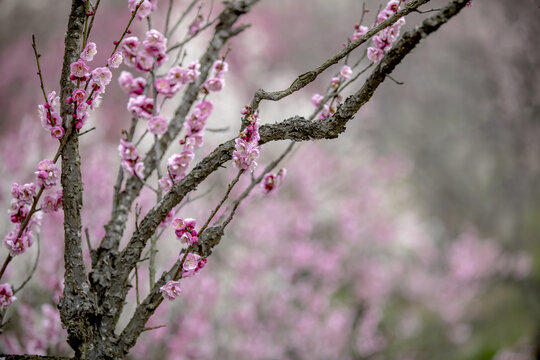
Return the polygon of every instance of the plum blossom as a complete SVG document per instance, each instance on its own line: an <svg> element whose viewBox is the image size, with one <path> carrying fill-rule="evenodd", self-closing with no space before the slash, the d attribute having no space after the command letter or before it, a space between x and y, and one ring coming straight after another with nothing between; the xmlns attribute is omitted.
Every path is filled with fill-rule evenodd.
<svg viewBox="0 0 540 360"><path fill-rule="evenodd" d="M275 191L280 185L286 175L287 171L283 168L276 174L271 173L265 174L261 183L261 187L263 192L267 194Z"/></svg>
<svg viewBox="0 0 540 360"><path fill-rule="evenodd" d="M134 78L132 74L126 71L122 71L118 79L119 84L123 91L133 96L142 94L146 85L146 80L141 77Z"/></svg>
<svg viewBox="0 0 540 360"><path fill-rule="evenodd" d="M121 142L118 148L120 155L122 159L121 164L122 168L128 173L133 176L136 176L140 178L144 178L144 164L141 159L140 155L138 153L134 144L123 139L121 139Z"/></svg>
<svg viewBox="0 0 540 360"><path fill-rule="evenodd" d="M0 307L2 308L6 308L13 303L16 299L11 288L11 286L7 283L4 284L0 284Z"/></svg>
<svg viewBox="0 0 540 360"><path fill-rule="evenodd" d="M364 26L361 26L358 24L355 25L355 30L351 39L353 42L359 39L364 36L367 32L368 31L368 27Z"/></svg>
<svg viewBox="0 0 540 360"><path fill-rule="evenodd" d="M51 130L51 136L57 139L61 139L64 137L65 133L65 131L62 126L54 126Z"/></svg>
<svg viewBox="0 0 540 360"><path fill-rule="evenodd" d="M189 35L193 35L201 29L201 26L204 20L203 16L200 14L199 13L190 25L188 31L189 31Z"/></svg>
<svg viewBox="0 0 540 360"><path fill-rule="evenodd" d="M181 291L180 285L179 281L174 281L172 280L167 282L164 286L160 287L160 290L164 298L171 301L178 297Z"/></svg>
<svg viewBox="0 0 540 360"><path fill-rule="evenodd" d="M344 65L340 71L340 76L345 79L349 79L352 75L352 70L349 66L345 65Z"/></svg>
<svg viewBox="0 0 540 360"><path fill-rule="evenodd" d="M107 61L109 67L113 68L117 68L121 65L123 61L123 57L121 52L120 51L116 51Z"/></svg>
<svg viewBox="0 0 540 360"><path fill-rule="evenodd" d="M28 227L23 231L19 237L18 236L20 229L20 224L16 224L13 231L9 232L4 239L4 244L9 251L12 257L16 256L25 252L27 248L31 246L33 242L33 237L31 232Z"/></svg>
<svg viewBox="0 0 540 360"><path fill-rule="evenodd" d="M97 53L97 48L95 43L93 42L88 42L86 46L80 55L80 58L85 61L90 62L92 61L94 57Z"/></svg>
<svg viewBox="0 0 540 360"><path fill-rule="evenodd" d="M92 74L92 78L93 82L94 82L101 87L106 87L110 82L112 78L112 74L110 70L106 67L101 67L94 69L91 74Z"/></svg>
<svg viewBox="0 0 540 360"><path fill-rule="evenodd" d="M37 185L42 186L46 189L50 189L56 185L59 179L59 170L56 164L51 161L46 159L41 161L38 165L38 169L35 173L37 177Z"/></svg>
<svg viewBox="0 0 540 360"><path fill-rule="evenodd" d="M317 108L319 107L321 103L324 98L324 96L317 93L312 96L311 101L314 107Z"/></svg>
<svg viewBox="0 0 540 360"><path fill-rule="evenodd" d="M168 160L168 169L171 175L175 182L180 180L184 178L190 163L194 158L194 154L192 150L186 149L179 154L175 154L171 156Z"/></svg>
<svg viewBox="0 0 540 360"><path fill-rule="evenodd" d="M224 76L224 75L228 70L228 63L223 60L218 60L216 61L215 61L212 67L212 72L214 76L220 78Z"/></svg>
<svg viewBox="0 0 540 360"><path fill-rule="evenodd" d="M157 0L143 0L141 4L141 0L129 0L128 4L128 8L132 14L134 12L137 10L136 19L138 20L142 20L149 16L151 13L157 9ZM138 10L137 8L138 5Z"/></svg>
<svg viewBox="0 0 540 360"><path fill-rule="evenodd" d="M154 83L155 88L158 93L168 97L172 96L174 93L171 89L171 85L169 80L166 78L157 78Z"/></svg>
<svg viewBox="0 0 540 360"><path fill-rule="evenodd" d="M36 187L34 183L29 183L22 185L18 185L17 183L13 183L11 189L11 193L14 199L17 199L18 202L23 204L32 205L33 199L36 194Z"/></svg>
<svg viewBox="0 0 540 360"><path fill-rule="evenodd" d="M384 54L383 50L373 47L369 47L367 51L367 55L370 60L376 63L380 61L384 56Z"/></svg>
<svg viewBox="0 0 540 360"><path fill-rule="evenodd" d="M144 95L140 95L138 96L130 98L127 105L127 109L131 112L132 116L142 118L150 119L153 115L154 103L152 98L148 98Z"/></svg>
<svg viewBox="0 0 540 360"><path fill-rule="evenodd" d="M185 260L183 264L183 270L182 277L185 278L191 276L195 274L201 269L205 267L207 260L206 258L202 258L198 255L193 253L188 253Z"/></svg>
<svg viewBox="0 0 540 360"><path fill-rule="evenodd" d="M240 134L239 138L235 138L235 149L233 152L233 163L238 169L244 170L253 171L257 165L256 160L259 156L260 151L257 145L260 138L258 130L259 128L259 121L257 113L248 116L250 123Z"/></svg>
<svg viewBox="0 0 540 360"><path fill-rule="evenodd" d="M62 123L62 120L60 116L60 97L56 95L56 91L53 91L48 94L46 103L38 106L38 112L42 126L46 130L51 131L53 127Z"/></svg>
<svg viewBox="0 0 540 360"><path fill-rule="evenodd" d="M70 73L70 78L75 84L78 81L84 82L90 77L89 68L83 59L80 59L70 64L70 68L71 74Z"/></svg>
<svg viewBox="0 0 540 360"><path fill-rule="evenodd" d="M175 230L175 233L180 240L184 243L189 244L195 244L198 240L198 234L196 230L195 231L196 220L191 218L177 218L173 220L172 225Z"/></svg>
<svg viewBox="0 0 540 360"><path fill-rule="evenodd" d="M205 82L202 86L202 88L208 92L218 92L222 90L225 85L225 83L224 79L215 77L217 78L211 78L205 81Z"/></svg>
<svg viewBox="0 0 540 360"><path fill-rule="evenodd" d="M164 117L160 116L154 116L149 120L148 125L148 129L151 134L158 135L162 135L167 131L168 125L167 121Z"/></svg>

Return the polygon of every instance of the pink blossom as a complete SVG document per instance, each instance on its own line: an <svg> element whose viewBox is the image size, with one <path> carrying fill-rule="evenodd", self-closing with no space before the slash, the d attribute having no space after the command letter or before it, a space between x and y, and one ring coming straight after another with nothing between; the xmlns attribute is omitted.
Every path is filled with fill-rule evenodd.
<svg viewBox="0 0 540 360"><path fill-rule="evenodd" d="M286 175L287 171L283 168L276 174L269 173L264 175L263 180L261 183L261 187L264 193L270 193L277 189L280 185Z"/></svg>
<svg viewBox="0 0 540 360"><path fill-rule="evenodd" d="M353 34L352 39L353 42L359 39L365 35L368 31L368 27L364 26L360 26L358 23L356 26L355 24L355 30Z"/></svg>
<svg viewBox="0 0 540 360"><path fill-rule="evenodd" d="M340 71L340 76L346 79L349 79L352 75L352 70L349 66L345 65L344 65Z"/></svg>
<svg viewBox="0 0 540 360"><path fill-rule="evenodd" d="M380 61L384 56L384 52L380 49L373 47L369 47L368 50L368 58L372 61L376 63Z"/></svg>
<svg viewBox="0 0 540 360"><path fill-rule="evenodd" d="M189 35L193 35L200 30L202 24L204 20L203 16L199 14L198 14L191 24L189 26L189 30L188 28L189 34Z"/></svg>
<svg viewBox="0 0 540 360"><path fill-rule="evenodd" d="M13 297L13 292L10 285L7 283L3 284L0 284L0 307L5 308L6 308L10 305L17 299L14 295Z"/></svg>
<svg viewBox="0 0 540 360"><path fill-rule="evenodd" d="M48 213L56 212L58 209L57 200L55 196L51 195L48 195L43 198L41 206L42 211L47 214Z"/></svg>
<svg viewBox="0 0 540 360"><path fill-rule="evenodd" d="M92 61L94 57L97 53L97 48L95 43L93 42L88 42L86 46L80 55L80 58L85 61L90 62Z"/></svg>
<svg viewBox="0 0 540 360"><path fill-rule="evenodd" d="M160 116L154 116L149 120L148 125L148 129L151 134L158 135L162 135L167 131L168 125L167 121L164 117Z"/></svg>
<svg viewBox="0 0 540 360"><path fill-rule="evenodd" d="M122 71L118 79L119 84L123 91L132 95L141 95L146 87L146 80L141 77L134 78L132 74L126 71Z"/></svg>
<svg viewBox="0 0 540 360"><path fill-rule="evenodd" d="M75 102L81 103L86 101L87 94L85 90L83 89L78 88L74 90L72 94L72 101Z"/></svg>
<svg viewBox="0 0 540 360"><path fill-rule="evenodd" d="M334 89L338 89L341 83L341 79L338 77L332 77L331 82L331 88Z"/></svg>
<svg viewBox="0 0 540 360"><path fill-rule="evenodd" d="M222 78L211 78L207 80L206 81L202 86L204 89L210 92L218 92L222 90L225 85L225 80Z"/></svg>
<svg viewBox="0 0 540 360"><path fill-rule="evenodd" d="M193 151L189 150L184 150L179 154L175 154L171 156L168 160L168 169L175 182L176 181L180 180L185 177L186 171L194 157Z"/></svg>
<svg viewBox="0 0 540 360"><path fill-rule="evenodd" d="M156 0L145 0L141 2L140 4L141 0L129 0L128 6L129 10L133 13L136 9L138 11L137 12L136 16L137 20L142 20L149 16L156 8ZM138 10L137 6L139 6Z"/></svg>
<svg viewBox="0 0 540 360"><path fill-rule="evenodd" d="M28 229L23 231L20 237L17 236L20 230L20 224L16 224L14 230L7 234L4 240L4 244L9 251L11 256L16 256L25 252L27 248L31 246L33 241L33 238L31 233Z"/></svg>
<svg viewBox="0 0 540 360"><path fill-rule="evenodd" d="M179 281L172 281L172 280L167 282L164 286L160 287L160 290L164 298L171 301L178 297L181 291L180 285Z"/></svg>
<svg viewBox="0 0 540 360"><path fill-rule="evenodd" d="M314 107L317 108L319 107L321 103L324 98L325 97L317 93L312 96L311 101Z"/></svg>
<svg viewBox="0 0 540 360"><path fill-rule="evenodd" d="M20 202L16 199L12 199L10 206L8 210L8 214L12 223L20 223L24 221L28 214L30 209L28 205Z"/></svg>
<svg viewBox="0 0 540 360"><path fill-rule="evenodd" d="M171 91L174 92L178 91L183 84L185 83L186 75L187 70L182 68L178 66L175 66L170 68L167 74L166 79L168 80L169 84L171 87Z"/></svg>
<svg viewBox="0 0 540 360"><path fill-rule="evenodd" d="M65 131L62 126L54 126L51 130L51 135L52 137L57 139L61 139L64 137Z"/></svg>
<svg viewBox="0 0 540 360"><path fill-rule="evenodd" d="M173 220L172 225L178 238L184 243L190 244L194 244L198 241L197 232L195 229L196 224L196 220L191 218L187 218L185 219L181 218L177 218Z"/></svg>
<svg viewBox="0 0 540 360"><path fill-rule="evenodd" d="M89 73L89 68L86 64L83 59L80 59L70 64L70 68L71 72L70 79L74 81L78 80L83 81L83 82L87 80L90 74Z"/></svg>
<svg viewBox="0 0 540 360"><path fill-rule="evenodd" d="M187 70L184 74L184 83L190 83L196 80L200 75L200 65L198 61L193 61L188 65Z"/></svg>
<svg viewBox="0 0 540 360"><path fill-rule="evenodd" d="M256 159L259 157L259 150L257 146L238 137L235 141L235 149L233 152L233 162L236 167L243 170L253 171L257 165Z"/></svg>
<svg viewBox="0 0 540 360"><path fill-rule="evenodd" d="M173 185L173 183L169 176L166 176L159 179L159 185L163 193L168 193Z"/></svg>
<svg viewBox="0 0 540 360"><path fill-rule="evenodd" d="M132 116L137 117L142 117L148 119L153 116L154 103L152 98L148 98L144 95L140 95L135 97L131 97L128 102L127 109L131 112Z"/></svg>
<svg viewBox="0 0 540 360"><path fill-rule="evenodd" d="M215 78L216 77L222 77L228 70L228 63L222 60L219 60L215 61L212 67L212 72Z"/></svg>
<svg viewBox="0 0 540 360"><path fill-rule="evenodd" d="M112 74L110 70L106 67L99 67L101 68L97 68L92 71L92 80L101 87L106 87L110 82L112 78Z"/></svg>
<svg viewBox="0 0 540 360"><path fill-rule="evenodd" d="M157 78L155 81L154 85L157 92L168 97L173 95L173 94L169 80L166 78Z"/></svg>
<svg viewBox="0 0 540 360"><path fill-rule="evenodd" d="M153 55L149 53L144 50L137 52L136 59L136 65L137 69L141 71L148 72L153 69L154 63L154 59Z"/></svg>
<svg viewBox="0 0 540 360"><path fill-rule="evenodd" d="M125 56L126 55L133 55L136 53L139 46L139 39L134 36L130 36L132 37L127 37L123 39L120 45L120 46Z"/></svg>
<svg viewBox="0 0 540 360"><path fill-rule="evenodd" d="M38 169L35 173L37 177L37 185L42 186L46 189L50 189L57 184L59 177L59 172L58 168L56 164L49 160L42 160L38 165Z"/></svg>
<svg viewBox="0 0 540 360"><path fill-rule="evenodd" d="M190 271L194 270L198 268L198 264L201 257L199 255L192 253L188 253L190 254L187 254L186 258L183 264L183 270L186 271Z"/></svg>
<svg viewBox="0 0 540 360"><path fill-rule="evenodd" d="M121 65L123 61L123 57L121 52L120 51L116 51L107 61L109 67L113 68L117 68Z"/></svg>
<svg viewBox="0 0 540 360"><path fill-rule="evenodd" d="M123 139L120 139L121 142L118 148L119 151L122 158L125 159L132 160L136 160L139 156L139 155L134 144Z"/></svg>
<svg viewBox="0 0 540 360"><path fill-rule="evenodd" d="M11 193L14 199L17 199L19 203L31 205L36 194L36 187L34 183L28 183L23 185L19 185L16 183L12 183Z"/></svg>
<svg viewBox="0 0 540 360"><path fill-rule="evenodd" d="M154 29L150 29L152 30L147 31L145 40L143 41L143 45L144 49L147 53L151 54L156 58L159 54L163 54L166 50L166 45L167 39L158 31Z"/></svg>

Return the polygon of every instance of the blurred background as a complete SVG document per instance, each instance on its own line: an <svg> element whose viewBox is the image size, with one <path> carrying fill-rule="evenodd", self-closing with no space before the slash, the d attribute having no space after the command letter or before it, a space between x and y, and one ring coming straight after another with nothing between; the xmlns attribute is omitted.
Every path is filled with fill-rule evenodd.
<svg viewBox="0 0 540 360"><path fill-rule="evenodd" d="M422 42L397 68L391 76L402 84L387 79L337 140L302 143L282 164L289 172L278 192L268 195L256 190L243 205L202 273L185 281L182 296L173 303L164 303L149 324L168 326L143 333L130 359L540 359L540 183L540 87L539 6L538 1L475 0L464 11ZM382 2L369 0L276 0L262 2L240 21L253 25L231 42L226 90L211 97L216 106L208 128L230 128L225 132L208 132L196 162L222 141L237 136L240 109L248 102L256 89L275 90L286 88L298 74L311 70L340 50L361 18L363 4L368 11L362 25L371 26ZM47 92L58 88L68 3L49 0L4 0L0 2L0 204L8 211L11 182L32 182L34 168L41 159L54 156L56 143L40 125L36 106L42 102L31 45L31 33L36 35ZM0 352L69 354L55 308L62 285L62 213L44 217L38 272L7 313L12 320L0 340ZM81 138L85 191L83 223L88 228L92 245L97 247L110 213L112 187L120 161L117 150L121 129L129 127L127 100L114 79L100 108L86 126L97 128ZM126 0L101 3L91 39L99 48L94 65L102 64L129 18ZM336 65L301 92L278 103L262 103L260 115L262 123L273 123L297 114L309 116L313 110L310 99L314 93L322 93L341 65ZM192 196L207 195L183 208L179 215L204 220L236 173L230 166L211 176ZM18 285L30 271L37 252L36 245L11 263L6 278ZM180 248L170 228L159 241L159 274L170 266ZM257 174L288 144L265 144ZM188 47L186 60L198 59L211 33L210 29ZM160 0L153 26L161 30L167 1ZM139 202L145 212L153 205L153 193L143 193ZM402 32L412 28L427 15L411 14ZM12 230L8 215L0 219L1 236ZM172 19L177 19L189 1L176 1ZM141 267L141 294L148 290L147 269ZM181 38L196 14L191 13L175 37ZM147 24L138 22L133 33L143 37ZM171 100L162 111L170 116L177 102ZM126 322L135 301L134 290L124 317ZM362 55L365 45L350 57L351 64ZM447 2L436 0L424 8L438 8ZM249 183L244 178L233 198ZM223 6L215 1L213 15ZM350 90L361 87L364 76ZM200 10L207 15L209 2Z"/></svg>

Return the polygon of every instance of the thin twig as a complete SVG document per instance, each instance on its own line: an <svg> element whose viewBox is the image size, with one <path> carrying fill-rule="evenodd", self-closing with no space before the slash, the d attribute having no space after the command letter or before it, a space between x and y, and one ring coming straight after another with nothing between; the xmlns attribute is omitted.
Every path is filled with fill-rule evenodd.
<svg viewBox="0 0 540 360"><path fill-rule="evenodd" d="M15 294L24 288L24 287L31 279L36 271L40 256L40 238L38 234L36 242L37 242L37 253L36 258L31 271L29 275L28 276L19 287L13 290L13 294Z"/></svg>

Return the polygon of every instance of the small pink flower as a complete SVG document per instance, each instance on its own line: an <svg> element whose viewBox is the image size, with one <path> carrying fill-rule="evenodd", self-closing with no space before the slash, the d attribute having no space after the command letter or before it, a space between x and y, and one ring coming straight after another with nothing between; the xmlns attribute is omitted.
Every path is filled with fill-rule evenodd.
<svg viewBox="0 0 540 360"><path fill-rule="evenodd" d="M10 285L7 283L3 284L0 284L0 307L5 308L6 308L10 305L17 299L14 295L13 297L13 292Z"/></svg>
<svg viewBox="0 0 540 360"><path fill-rule="evenodd" d="M225 80L222 78L209 78L202 86L203 88L210 92L218 92L222 90L225 85Z"/></svg>
<svg viewBox="0 0 540 360"><path fill-rule="evenodd" d="M261 183L261 187L264 193L270 193L277 189L286 175L286 169L281 169L277 174L273 174L269 173L264 175L263 180Z"/></svg>
<svg viewBox="0 0 540 360"><path fill-rule="evenodd" d="M86 101L87 94L85 90L77 88L77 89L74 90L72 94L72 101L75 102L81 103Z"/></svg>
<svg viewBox="0 0 540 360"><path fill-rule="evenodd" d="M85 60L79 59L78 61L71 63L70 67L71 73L71 80L76 80L78 79L82 81L86 81L86 80L89 75L89 68L84 61Z"/></svg>
<svg viewBox="0 0 540 360"><path fill-rule="evenodd" d="M196 270L198 267L199 261L201 257L198 255L193 253L189 253L186 257L186 258L183 264L183 270L185 271L189 271Z"/></svg>
<svg viewBox="0 0 540 360"><path fill-rule="evenodd" d="M124 53L124 55L134 55L136 52L139 46L139 41L137 37L133 36L129 37L127 37L122 40L121 44L121 48Z"/></svg>
<svg viewBox="0 0 540 360"><path fill-rule="evenodd" d="M173 185L173 183L169 176L166 176L159 179L159 185L163 193L168 193Z"/></svg>
<svg viewBox="0 0 540 360"><path fill-rule="evenodd" d="M154 63L154 59L153 55L149 53L144 50L137 52L136 61L136 65L137 69L141 71L148 72L153 69Z"/></svg>
<svg viewBox="0 0 540 360"><path fill-rule="evenodd" d="M23 231L20 237L17 238L18 232L19 234L20 224L16 224L14 230L8 233L4 239L4 244L10 252L11 256L16 256L25 252L27 248L32 245L33 239L31 232L28 230Z"/></svg>
<svg viewBox="0 0 540 360"><path fill-rule="evenodd" d="M51 136L54 138L58 139L62 139L64 136L65 135L65 131L63 127L56 125L58 126L54 126L51 130Z"/></svg>
<svg viewBox="0 0 540 360"><path fill-rule="evenodd" d="M14 199L17 199L19 203L30 205L32 204L34 196L36 195L36 187L34 183L28 183L23 185L19 185L16 183L12 183L11 193Z"/></svg>
<svg viewBox="0 0 540 360"><path fill-rule="evenodd" d="M46 195L42 201L41 208L44 214L55 212L58 210L57 202L57 198L55 196L51 195Z"/></svg>
<svg viewBox="0 0 540 360"><path fill-rule="evenodd" d="M379 62L384 56L384 52L380 49L373 47L369 47L368 50L368 58L375 63Z"/></svg>
<svg viewBox="0 0 540 360"><path fill-rule="evenodd" d="M97 48L95 43L93 42L88 42L84 50L81 52L80 57L83 61L91 62L96 54L97 54Z"/></svg>
<svg viewBox="0 0 540 360"><path fill-rule="evenodd" d="M168 96L172 96L173 94L169 80L166 78L157 78L154 84L157 92L163 95Z"/></svg>
<svg viewBox="0 0 540 360"><path fill-rule="evenodd" d="M317 108L319 107L321 103L324 98L325 97L317 93L312 96L311 101L314 107Z"/></svg>
<svg viewBox="0 0 540 360"><path fill-rule="evenodd" d="M167 121L164 117L160 116L155 116L150 119L148 123L148 128L150 133L156 135L162 135L167 131L168 125Z"/></svg>
<svg viewBox="0 0 540 360"><path fill-rule="evenodd" d="M112 78L112 74L110 70L106 67L101 67L93 70L91 74L92 74L92 80L101 87L106 87L110 82Z"/></svg>
<svg viewBox="0 0 540 360"><path fill-rule="evenodd" d="M123 61L123 57L121 52L120 51L116 51L108 60L108 63L109 67L113 68L117 68L121 65Z"/></svg>
<svg viewBox="0 0 540 360"><path fill-rule="evenodd" d="M122 158L123 159L131 160L135 160L139 158L139 155L134 144L123 139L120 139L121 142L118 148L119 151Z"/></svg>
<svg viewBox="0 0 540 360"><path fill-rule="evenodd" d="M345 65L344 65L340 71L340 76L344 78L345 79L349 79L352 75L352 70L349 66Z"/></svg>
<svg viewBox="0 0 540 360"><path fill-rule="evenodd" d="M353 34L352 39L353 42L359 39L365 35L368 31L368 27L364 26L361 26L357 24L356 26L355 24L355 30Z"/></svg>
<svg viewBox="0 0 540 360"><path fill-rule="evenodd" d="M56 164L49 160L42 160L38 165L38 169L35 173L37 177L37 182L38 186L42 186L46 189L50 189L57 184L59 177L59 170Z"/></svg>
<svg viewBox="0 0 540 360"><path fill-rule="evenodd" d="M199 14L189 26L189 35L193 35L200 30L202 24L204 20L203 16Z"/></svg>
<svg viewBox="0 0 540 360"><path fill-rule="evenodd" d="M172 281L172 280L167 282L164 286L160 287L160 290L164 298L171 301L178 297L181 292L180 284L179 281Z"/></svg>
<svg viewBox="0 0 540 360"><path fill-rule="evenodd" d="M219 60L215 61L212 67L212 72L214 75L214 77L222 77L228 70L228 63L222 60Z"/></svg>

